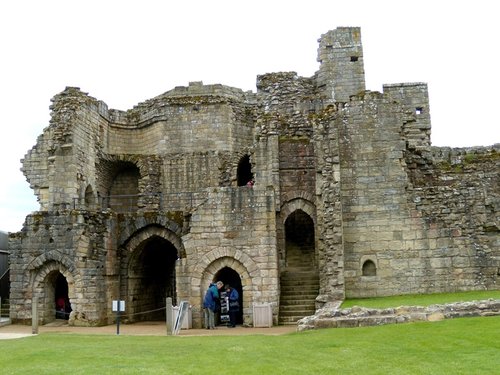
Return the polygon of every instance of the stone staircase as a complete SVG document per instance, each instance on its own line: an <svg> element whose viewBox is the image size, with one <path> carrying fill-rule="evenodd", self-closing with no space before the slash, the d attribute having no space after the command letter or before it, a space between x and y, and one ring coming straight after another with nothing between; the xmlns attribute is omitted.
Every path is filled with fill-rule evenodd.
<svg viewBox="0 0 500 375"><path fill-rule="evenodd" d="M287 266L281 275L280 280L281 293L280 298L279 320L278 321L280 325L296 324L298 320L306 316L315 314L315 300L319 291L319 277L317 269L313 265L311 251L308 253L297 247L292 247L287 250Z"/></svg>

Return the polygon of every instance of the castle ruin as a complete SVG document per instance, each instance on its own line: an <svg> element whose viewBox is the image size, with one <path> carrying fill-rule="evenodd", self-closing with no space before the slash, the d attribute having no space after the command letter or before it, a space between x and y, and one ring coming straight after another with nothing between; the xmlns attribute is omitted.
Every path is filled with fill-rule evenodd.
<svg viewBox="0 0 500 375"><path fill-rule="evenodd" d="M272 307L274 324L293 323L328 303L352 297L499 289L500 269L499 209L500 205L500 146L455 149L430 146L431 124L427 85L423 83L384 84L382 93L366 91L360 28L342 26L321 36L318 51L319 70L309 79L290 71L257 76L257 93L221 85L204 85L199 81L175 88L125 111L117 110L71 86L53 98L51 121L22 161L22 169L40 204L40 210L27 216L22 231L10 234L10 315L13 322L31 322L32 298L37 297L41 324L55 320L56 300L63 297L71 325L99 325L113 322L112 300L125 300L128 322L165 319L165 298L190 302L194 327L202 327L202 298L210 282L221 279L239 290L242 309L239 322L252 325L254 305L267 304Z"/></svg>

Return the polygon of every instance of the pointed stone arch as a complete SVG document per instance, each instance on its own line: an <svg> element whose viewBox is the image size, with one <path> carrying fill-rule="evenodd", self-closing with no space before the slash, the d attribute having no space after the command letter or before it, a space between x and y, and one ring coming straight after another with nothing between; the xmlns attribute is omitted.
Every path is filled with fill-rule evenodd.
<svg viewBox="0 0 500 375"><path fill-rule="evenodd" d="M192 288L195 290L200 290L200 295L199 306L203 306L203 298L206 291L211 282L218 281L214 279L218 272L226 267L231 269L240 275L243 296L241 309L242 313L243 324L250 324L252 320L252 305L258 292L258 287L253 280L260 280L260 271L255 262L247 255L237 250L230 248L220 248L207 253L202 262L195 266L193 274L202 276L193 280ZM201 320L201 311L199 316L196 318Z"/></svg>
<svg viewBox="0 0 500 375"><path fill-rule="evenodd" d="M279 219L277 222L278 248L278 253L280 269L283 270L286 264L286 253L285 244L286 240L285 231L285 223L292 213L298 210L302 211L310 217L313 223L314 229L314 237L317 238L316 232L317 224L316 206L312 203L314 198L312 195L306 192L301 192L297 191L288 193L285 197L287 199L281 207L279 215Z"/></svg>
<svg viewBox="0 0 500 375"><path fill-rule="evenodd" d="M165 319L165 297L171 297L176 304L177 288L176 264L178 259L185 255L180 237L168 229L155 225L150 225L134 233L122 247L121 256L121 297L127 301L129 316L129 321Z"/></svg>
<svg viewBox="0 0 500 375"><path fill-rule="evenodd" d="M299 209L303 211L310 216L313 221L315 226L317 225L316 208L314 204L314 197L312 194L305 192L291 192L283 196L283 203L281 207L281 211L280 215L281 219L281 223L284 223L289 215L293 212Z"/></svg>
<svg viewBox="0 0 500 375"><path fill-rule="evenodd" d="M186 258L186 253L183 244L180 237L180 233L173 230L178 229L176 226L173 228L168 228L158 225L149 225L138 230L134 233L130 235L129 239L122 246L126 253L130 254L132 252L143 242L154 236L157 236L163 238L169 242L177 249L179 258Z"/></svg>
<svg viewBox="0 0 500 375"><path fill-rule="evenodd" d="M38 298L39 324L45 324L55 320L55 281L58 274L62 275L66 279L68 290L68 301L71 305L71 310L78 311L80 304L78 300L76 291L80 289L78 284L82 284L80 278L76 278L74 273L60 261L52 259L46 259L45 263L36 268L31 268L30 273L30 277L32 280L32 295Z"/></svg>

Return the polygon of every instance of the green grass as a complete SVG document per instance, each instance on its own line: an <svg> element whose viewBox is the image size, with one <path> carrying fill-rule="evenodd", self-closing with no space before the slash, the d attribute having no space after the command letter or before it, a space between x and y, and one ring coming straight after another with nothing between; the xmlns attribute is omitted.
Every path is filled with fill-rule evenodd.
<svg viewBox="0 0 500 375"><path fill-rule="evenodd" d="M443 304L457 302L463 302L477 300L487 299L491 298L496 299L500 299L500 290L495 291L478 291L451 293L428 294L408 295L375 298L349 299L345 300L340 308L346 308L354 306L358 306L370 308L383 308L403 306L427 306L435 304Z"/></svg>
<svg viewBox="0 0 500 375"><path fill-rule="evenodd" d="M230 374L389 374L393 375L404 374L492 374L500 372L500 316L492 317L454 319L437 322L424 322L373 327L315 330L276 336L253 335L249 336L105 336L70 334L46 334L20 339L0 341L0 373L5 374Z"/></svg>

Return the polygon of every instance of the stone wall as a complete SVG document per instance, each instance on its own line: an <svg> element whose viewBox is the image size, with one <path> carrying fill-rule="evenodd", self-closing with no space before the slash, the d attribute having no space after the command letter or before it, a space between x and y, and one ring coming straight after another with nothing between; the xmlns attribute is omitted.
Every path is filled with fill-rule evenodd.
<svg viewBox="0 0 500 375"><path fill-rule="evenodd" d="M13 320L28 321L32 296L39 296L43 320L50 321L59 280L66 280L72 312L71 324L103 324L110 321L111 299L124 298L134 315L145 309L160 311L164 295L192 304L194 326L201 326L201 301L208 284L220 277L237 284L242 295L242 322L251 324L253 303L271 303L275 323L280 314L281 276L287 272L287 230L300 232L302 237L313 239L304 249L294 243L294 267L319 282L318 296L307 302L319 308L346 298L499 288L500 264L499 214L499 146L465 149L432 148L430 144L430 109L426 83L385 84L383 93L365 91L363 56L360 28L340 27L321 36L318 49L319 71L312 77L299 77L294 71L258 75L256 94L221 85L203 85L200 81L165 92L126 111L116 110L71 86L53 98L51 122L25 157L22 170L40 202L40 211L28 216L22 231L11 235L11 313ZM147 316L129 315L129 321L160 317L158 312ZM254 188L243 186L250 177L255 181ZM297 280L287 278L289 289Z"/></svg>
<svg viewBox="0 0 500 375"><path fill-rule="evenodd" d="M401 306L393 308L380 309L366 308L356 306L347 309L329 308L324 308L320 310L313 316L305 318L298 322L298 331L326 328L349 328L384 325L389 324L398 324L422 321L439 321L444 319L448 319L468 317L487 317L500 315L500 300L489 299L479 301L461 302L439 305L432 305L427 307L419 306Z"/></svg>

